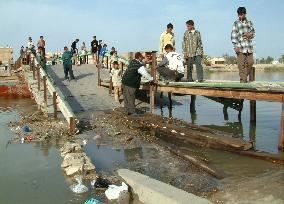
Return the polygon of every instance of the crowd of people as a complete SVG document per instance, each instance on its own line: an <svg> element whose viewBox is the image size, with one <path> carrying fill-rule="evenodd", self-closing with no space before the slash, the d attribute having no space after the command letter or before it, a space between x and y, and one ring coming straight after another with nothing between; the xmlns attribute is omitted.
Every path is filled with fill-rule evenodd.
<svg viewBox="0 0 284 204"><path fill-rule="evenodd" d="M204 53L202 40L200 31L195 28L195 24L193 20L186 21L186 30L184 33L182 44L182 54L176 53L176 43L175 36L173 32L173 24L169 23L164 31L160 36L159 55L160 61L157 67L158 79L165 82L172 81L181 81L185 74L185 68L184 64L186 64L187 70L186 81L190 82L194 82L193 75L193 65L196 65L197 78L196 82L201 83L204 81L202 59ZM123 92L124 106L127 114L136 114L135 109L135 95L140 85L142 76L146 82L153 83L153 78L146 69L147 65L151 64L151 53L145 53L145 56L139 52L135 53L134 59L130 61L128 66L124 73L119 69L119 65L117 52L113 46L110 53L110 59L111 69L110 74L114 87L115 99L118 103L122 91ZM237 9L238 19L234 22L231 34L231 40L237 57L240 79L240 83L246 83L253 66L253 45L252 41L255 36L255 31L252 22L246 18L246 7L240 7ZM64 52L62 56L63 65L64 69L65 79L75 79L72 69L72 64L77 65L88 62L88 52L84 41L82 44L80 53L77 47L79 39L76 39L71 45L71 52L66 45L64 48ZM94 66L106 63L104 59L107 51L107 45L101 40L97 40L96 35L91 42L91 53ZM45 58L45 41L41 35L37 45L39 55ZM29 38L27 47L21 49L21 54L28 55L35 47L31 38Z"/></svg>

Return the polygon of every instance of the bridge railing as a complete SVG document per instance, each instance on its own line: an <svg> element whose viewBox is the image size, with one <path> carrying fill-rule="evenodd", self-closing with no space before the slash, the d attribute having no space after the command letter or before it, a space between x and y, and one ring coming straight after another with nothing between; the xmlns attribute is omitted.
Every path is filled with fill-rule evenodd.
<svg viewBox="0 0 284 204"><path fill-rule="evenodd" d="M47 92L49 92L52 97L53 109L54 109L53 116L55 119L57 118L58 106L60 111L66 120L68 124L69 128L69 133L70 135L74 135L76 130L76 122L77 120L75 115L68 103L65 96L63 94L58 87L55 86L52 80L47 74L40 61L38 60L40 60L35 54L31 54L30 65L29 63L30 69L33 73L33 79L37 81L38 89L39 93L41 90L41 84L43 84L44 100L44 101L47 106Z"/></svg>

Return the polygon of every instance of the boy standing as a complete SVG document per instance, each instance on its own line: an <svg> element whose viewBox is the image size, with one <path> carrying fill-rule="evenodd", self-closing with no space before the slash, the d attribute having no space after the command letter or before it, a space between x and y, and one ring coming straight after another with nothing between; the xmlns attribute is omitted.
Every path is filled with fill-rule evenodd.
<svg viewBox="0 0 284 204"><path fill-rule="evenodd" d="M203 82L203 67L201 63L203 54L203 46L201 38L201 35L199 31L195 29L193 20L186 21L187 31L184 33L183 44L182 43L183 48L184 57L187 61L187 80L191 82L193 82L192 72L193 68L193 64L195 63L196 67L197 77L197 81L199 82Z"/></svg>
<svg viewBox="0 0 284 204"><path fill-rule="evenodd" d="M93 41L91 43L91 49L93 60L93 62L96 66L97 62L97 58L98 46L98 41L96 40L96 36L93 36Z"/></svg>
<svg viewBox="0 0 284 204"><path fill-rule="evenodd" d="M107 46L105 43L101 49L100 48L99 57L99 63L102 64L104 63L104 59L107 49L106 51Z"/></svg>
<svg viewBox="0 0 284 204"><path fill-rule="evenodd" d="M69 51L68 50L67 46L64 47L64 52L62 56L63 65L65 77L65 79L69 79L69 77L70 75L71 80L75 78L73 74L72 65L72 61L73 53ZM69 73L69 76L68 75Z"/></svg>
<svg viewBox="0 0 284 204"><path fill-rule="evenodd" d="M110 75L112 78L112 82L114 87L114 91L115 101L118 102L119 102L119 99L121 91L121 80L122 76L121 78L122 72L121 74L121 69L119 69L119 65L117 61L114 61L112 64L113 69L111 70Z"/></svg>
<svg viewBox="0 0 284 204"><path fill-rule="evenodd" d="M43 37L44 36L40 36L40 38L37 44L38 48L38 50L41 49L42 51L43 57L45 57L45 41Z"/></svg>
<svg viewBox="0 0 284 204"><path fill-rule="evenodd" d="M163 32L160 36L160 43L159 48L160 58L163 59L165 52L165 47L167 44L171 44L173 47L175 51L175 37L173 31L173 26L170 22L167 26L166 31Z"/></svg>
<svg viewBox="0 0 284 204"><path fill-rule="evenodd" d="M79 41L79 39L76 39L71 45L71 51L73 55L74 64L77 65L77 55L78 53L77 44Z"/></svg>
<svg viewBox="0 0 284 204"><path fill-rule="evenodd" d="M253 45L252 40L254 39L255 35L255 30L253 25L251 21L247 20L246 15L246 8L244 7L239 7L237 11L239 19L238 20L234 22L231 34L231 40L234 46L234 49L237 55L238 66L239 70L240 82L243 83L247 83L247 78L249 75L252 69L253 63L254 65L253 54Z"/></svg>

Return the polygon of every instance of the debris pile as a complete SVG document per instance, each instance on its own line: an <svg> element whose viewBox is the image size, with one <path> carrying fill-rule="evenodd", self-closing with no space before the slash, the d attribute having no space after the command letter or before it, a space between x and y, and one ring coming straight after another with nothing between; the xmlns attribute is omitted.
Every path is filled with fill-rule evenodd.
<svg viewBox="0 0 284 204"><path fill-rule="evenodd" d="M63 122L59 120L55 120L51 118L48 118L44 113L40 111L37 111L31 114L21 115L19 120L15 122L11 122L9 125L10 129L16 134L12 140L16 142L20 141L21 142L50 141L51 139L68 138L68 132L67 125Z"/></svg>
<svg viewBox="0 0 284 204"><path fill-rule="evenodd" d="M61 166L64 170L66 174L66 175L71 176L77 174L82 174L86 176L88 178L96 179L96 174L95 167L92 163L90 159L82 150L80 144L76 143L68 142L67 141L61 149L60 149L63 160Z"/></svg>

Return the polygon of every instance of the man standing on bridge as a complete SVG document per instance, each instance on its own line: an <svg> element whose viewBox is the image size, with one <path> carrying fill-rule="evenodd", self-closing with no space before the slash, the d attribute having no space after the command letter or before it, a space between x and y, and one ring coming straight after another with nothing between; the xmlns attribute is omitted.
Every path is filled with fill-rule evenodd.
<svg viewBox="0 0 284 204"><path fill-rule="evenodd" d="M202 62L203 50L203 46L201 38L201 35L199 31L195 29L193 20L189 20L186 22L187 30L184 34L183 42L182 46L185 60L187 60L187 80L191 82L193 82L192 72L193 68L193 67L194 62L196 66L197 78L197 82L203 82L203 69Z"/></svg>
<svg viewBox="0 0 284 204"><path fill-rule="evenodd" d="M77 57L78 53L77 44L79 41L79 39L76 39L71 45L71 51L73 55L74 64L77 65Z"/></svg>
<svg viewBox="0 0 284 204"><path fill-rule="evenodd" d="M96 36L93 36L93 41L91 43L91 49L93 60L94 65L97 65L97 59L98 45L98 41L96 40Z"/></svg>
<svg viewBox="0 0 284 204"><path fill-rule="evenodd" d="M167 26L166 31L163 32L160 36L160 43L159 48L160 58L163 59L165 54L166 54L165 50L165 46L168 44L172 45L174 49L175 52L175 37L173 31L173 26L170 22Z"/></svg>
<svg viewBox="0 0 284 204"><path fill-rule="evenodd" d="M253 58L253 45L252 41L255 36L255 30L253 25L251 21L247 20L246 15L246 8L244 7L239 7L237 11L239 19L238 20L234 22L231 34L231 40L234 46L234 49L237 55L237 59L239 71L240 81L242 83L247 83L247 78L251 72L254 61Z"/></svg>
<svg viewBox="0 0 284 204"><path fill-rule="evenodd" d="M153 81L153 78L146 70L142 61L144 57L143 56L140 52L136 52L138 53L135 53L135 59L132 60L128 66L122 78L122 85L124 102L124 106L125 110L128 115L138 115L135 111L135 101L136 91L139 89L142 76L146 78L147 81Z"/></svg>
<svg viewBox="0 0 284 204"><path fill-rule="evenodd" d="M73 53L69 51L68 52L68 48L66 45L64 48L64 52L62 56L63 65L65 77L66 80L70 78L69 77L70 75L71 80L75 78L73 74L72 65L72 61ZM68 75L69 73L69 76Z"/></svg>

